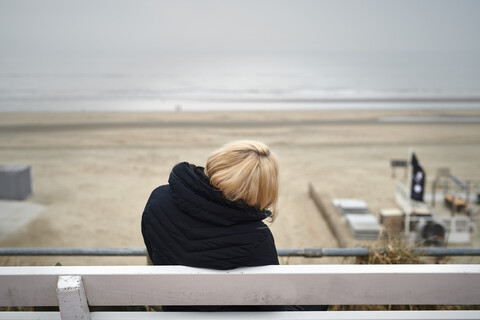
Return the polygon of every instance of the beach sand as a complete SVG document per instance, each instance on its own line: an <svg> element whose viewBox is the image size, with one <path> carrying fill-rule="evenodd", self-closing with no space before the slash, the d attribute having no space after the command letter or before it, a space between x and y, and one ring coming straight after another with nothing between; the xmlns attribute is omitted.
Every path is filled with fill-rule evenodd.
<svg viewBox="0 0 480 320"><path fill-rule="evenodd" d="M318 191L335 198L359 198L367 201L371 212L377 213L380 209L396 207L394 199L395 183L391 176L390 159L407 159L410 147L414 149L429 177L433 177L438 167L449 167L458 178L480 179L480 123L379 123L376 118L391 116L451 116L480 117L480 110L444 111L285 111L281 112L117 113L6 113L0 115L0 164L30 164L33 171L33 196L27 201L44 205L46 209L33 220L8 236L0 243L1 247L83 247L144 248L140 228L141 214L150 192L157 186L166 183L171 169L177 162L186 161L203 166L210 152L231 140L252 139L263 141L270 145L279 158L281 184L278 219L271 227L278 248L338 247L337 243L308 195L308 183L312 183ZM144 257L0 257L0 264L51 265L58 261L65 265L124 264L145 264ZM283 258L282 263L336 263L344 261L338 258L317 259Z"/></svg>

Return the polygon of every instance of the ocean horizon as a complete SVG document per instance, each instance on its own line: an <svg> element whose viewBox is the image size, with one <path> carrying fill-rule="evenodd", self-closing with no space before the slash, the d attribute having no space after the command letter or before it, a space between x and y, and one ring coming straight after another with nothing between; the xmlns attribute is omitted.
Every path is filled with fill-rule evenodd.
<svg viewBox="0 0 480 320"><path fill-rule="evenodd" d="M480 109L480 55L460 53L343 53L250 54L201 53L169 54L121 57L10 57L0 59L0 112L61 112L104 111L209 111L302 110L366 110L467 109Z"/></svg>

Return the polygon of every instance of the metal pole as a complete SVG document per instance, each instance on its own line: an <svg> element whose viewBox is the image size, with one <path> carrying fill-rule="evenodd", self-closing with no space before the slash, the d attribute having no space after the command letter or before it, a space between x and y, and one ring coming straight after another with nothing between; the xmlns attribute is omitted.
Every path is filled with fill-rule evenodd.
<svg viewBox="0 0 480 320"><path fill-rule="evenodd" d="M0 256L146 256L146 249L136 248L0 248ZM365 256L370 253L370 249L364 248L307 248L303 249L277 249L278 256L286 256L312 258L331 257ZM480 256L480 248L414 248L411 252L426 256ZM380 249L373 249L377 252L387 252L386 250Z"/></svg>
<svg viewBox="0 0 480 320"><path fill-rule="evenodd" d="M436 190L437 178L435 178L432 183L432 190L431 194L432 192L431 206L434 207L435 207L436 201Z"/></svg>
<svg viewBox="0 0 480 320"><path fill-rule="evenodd" d="M0 255L7 256L11 255L24 256L146 256L146 249L136 248L0 248Z"/></svg>
<svg viewBox="0 0 480 320"><path fill-rule="evenodd" d="M479 256L480 254L480 248L416 248L411 251L413 252L421 255L430 256Z"/></svg>
<svg viewBox="0 0 480 320"><path fill-rule="evenodd" d="M466 204L468 208L468 204L470 201L470 195L471 181L466 181L465 185L466 187L465 194L466 192L465 200L466 198Z"/></svg>

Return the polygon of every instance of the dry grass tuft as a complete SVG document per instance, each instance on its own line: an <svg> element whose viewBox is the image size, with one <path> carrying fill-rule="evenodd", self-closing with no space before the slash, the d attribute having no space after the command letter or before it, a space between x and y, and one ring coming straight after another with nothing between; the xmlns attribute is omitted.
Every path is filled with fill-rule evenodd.
<svg viewBox="0 0 480 320"><path fill-rule="evenodd" d="M364 256L356 257L355 263L360 264L419 264L423 263L421 260L421 255L413 252L412 249L416 246L409 245L399 239L389 239L391 240L379 241L370 246L366 247L371 250L369 256Z"/></svg>

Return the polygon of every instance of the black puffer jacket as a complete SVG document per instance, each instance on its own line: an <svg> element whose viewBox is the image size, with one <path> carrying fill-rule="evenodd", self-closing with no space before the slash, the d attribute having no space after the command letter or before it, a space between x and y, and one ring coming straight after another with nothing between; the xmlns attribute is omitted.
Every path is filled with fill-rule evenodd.
<svg viewBox="0 0 480 320"><path fill-rule="evenodd" d="M144 210L142 221L142 232L149 256L155 265L181 265L195 267L219 269L231 269L239 267L270 265L278 265L278 259L273 237L269 229L262 221L271 214L266 210L261 211L252 207L227 200L220 191L213 188L204 173L204 169L185 162L176 165L171 172L169 179L169 185L160 186L153 191Z"/></svg>
<svg viewBox="0 0 480 320"><path fill-rule="evenodd" d="M272 213L266 210L261 211L238 202L233 202L226 199L221 192L213 188L205 174L203 168L184 162L176 165L171 172L169 179L169 185L160 186L153 191L145 208L142 219L142 232L148 253L154 265L181 265L194 267L220 269L224 270L251 266L274 265L279 265L273 237L269 229L262 221ZM164 307L165 311L210 311L285 310L283 306L233 306L215 307L211 306L203 307Z"/></svg>

